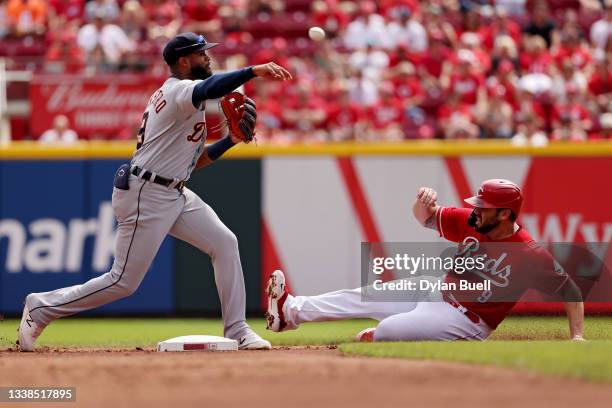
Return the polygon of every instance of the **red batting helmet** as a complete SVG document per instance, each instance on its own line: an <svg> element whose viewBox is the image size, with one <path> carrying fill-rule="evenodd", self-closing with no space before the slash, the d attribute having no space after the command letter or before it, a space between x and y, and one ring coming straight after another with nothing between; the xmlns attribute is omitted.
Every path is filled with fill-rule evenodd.
<svg viewBox="0 0 612 408"><path fill-rule="evenodd" d="M523 199L521 189L514 183L508 180L500 179L491 179L483 182L480 187L477 195L463 200L472 207L483 208L508 208L512 210L517 217L519 215Z"/></svg>

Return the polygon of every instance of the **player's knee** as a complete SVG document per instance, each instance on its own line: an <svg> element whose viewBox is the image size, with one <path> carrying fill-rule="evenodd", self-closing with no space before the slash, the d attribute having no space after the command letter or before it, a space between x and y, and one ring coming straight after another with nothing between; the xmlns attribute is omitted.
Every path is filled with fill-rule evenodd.
<svg viewBox="0 0 612 408"><path fill-rule="evenodd" d="M236 236L233 232L228 229L221 234L218 239L215 251L217 255L225 254L229 254L233 256L238 250L238 241Z"/></svg>
<svg viewBox="0 0 612 408"><path fill-rule="evenodd" d="M126 281L127 280L119 280L115 285L115 291L117 298L121 298L130 296L135 293L139 286L139 284Z"/></svg>

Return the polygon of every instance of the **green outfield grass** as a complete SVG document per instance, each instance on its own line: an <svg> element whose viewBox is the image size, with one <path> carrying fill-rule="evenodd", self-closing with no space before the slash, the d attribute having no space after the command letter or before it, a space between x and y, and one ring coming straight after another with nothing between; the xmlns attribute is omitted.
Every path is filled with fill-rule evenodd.
<svg viewBox="0 0 612 408"><path fill-rule="evenodd" d="M523 369L542 373L600 382L612 383L612 340L596 340L586 342L536 341L529 342L509 341L488 341L483 343L469 342L454 342L450 343L430 342L402 343L381 343L369 344L363 343L343 344L339 349L346 354L376 357L387 357L449 361L474 364L484 364Z"/></svg>
<svg viewBox="0 0 612 408"><path fill-rule="evenodd" d="M504 321L488 342L426 342L363 344L353 343L355 334L361 329L375 325L375 321L359 320L306 324L297 330L284 333L273 333L265 330L265 320L252 318L249 322L256 331L276 345L329 345L340 344L340 349L345 353L369 356L443 360L469 363L488 364L533 370L546 373L597 381L612 382L612 317L588 317L585 322L585 336L589 341L584 344L558 340L568 339L567 322L564 317L511 317ZM220 320L206 319L149 319L70 318L57 321L47 328L39 340L38 345L56 347L90 347L119 348L154 347L159 341L178 336L192 334L222 335L222 325ZM15 347L16 331L19 321L14 319L0 321L0 349Z"/></svg>

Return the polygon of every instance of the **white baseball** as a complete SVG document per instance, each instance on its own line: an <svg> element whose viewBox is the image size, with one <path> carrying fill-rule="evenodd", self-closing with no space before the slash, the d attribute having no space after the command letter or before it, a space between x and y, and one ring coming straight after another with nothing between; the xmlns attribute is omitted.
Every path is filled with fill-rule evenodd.
<svg viewBox="0 0 612 408"><path fill-rule="evenodd" d="M309 37L314 41L322 41L325 37L325 32L322 28L318 27L314 26L316 27L311 27L308 32Z"/></svg>

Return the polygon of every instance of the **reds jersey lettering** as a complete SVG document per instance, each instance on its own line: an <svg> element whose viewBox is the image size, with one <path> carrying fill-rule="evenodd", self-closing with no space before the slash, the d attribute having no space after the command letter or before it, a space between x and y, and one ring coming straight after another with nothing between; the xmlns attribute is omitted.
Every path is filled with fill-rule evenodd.
<svg viewBox="0 0 612 408"><path fill-rule="evenodd" d="M445 279L445 283L455 283L454 287L459 287L459 280L466 280L477 284L488 279L491 283L491 289L482 291L465 291L449 290L445 292L458 300L461 304L481 317L493 330L502 321L525 291L531 287L549 294L556 294L567 281L568 277L566 273L559 273L559 265L547 251L536 243L525 229L521 228L511 236L497 241L491 241L487 236L477 232L466 223L472 210L465 208L448 208L440 207L436 214L438 230L441 236L451 241L461 243L456 256L466 257L487 256L482 270L473 269L468 273L458 273L450 270Z"/></svg>

